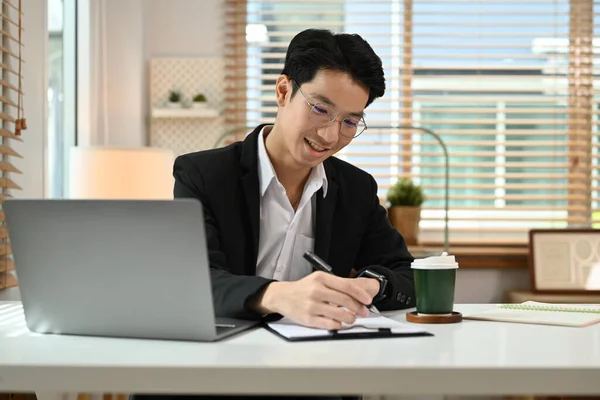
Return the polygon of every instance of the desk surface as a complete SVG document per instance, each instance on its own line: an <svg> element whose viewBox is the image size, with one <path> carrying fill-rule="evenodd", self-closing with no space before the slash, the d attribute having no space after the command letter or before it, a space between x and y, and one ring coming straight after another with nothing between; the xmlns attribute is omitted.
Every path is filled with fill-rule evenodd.
<svg viewBox="0 0 600 400"><path fill-rule="evenodd" d="M190 393L300 393L439 394L600 394L600 324L585 328L574 328L473 321L450 325L423 325L436 336L426 337L290 343L261 328L256 329L218 343L205 343L104 338L32 334L26 329L20 302L0 302L0 391L50 391ZM464 313L484 309L493 305L457 305L456 309ZM386 315L405 322L404 312L393 312Z"/></svg>
<svg viewBox="0 0 600 400"><path fill-rule="evenodd" d="M11 287L13 288L9 288L1 290L0 291L0 302L5 301L21 301L19 287Z"/></svg>

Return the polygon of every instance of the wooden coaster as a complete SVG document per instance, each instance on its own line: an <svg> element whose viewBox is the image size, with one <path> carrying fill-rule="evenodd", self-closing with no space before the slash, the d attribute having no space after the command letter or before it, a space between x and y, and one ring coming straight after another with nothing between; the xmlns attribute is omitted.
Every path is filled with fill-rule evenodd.
<svg viewBox="0 0 600 400"><path fill-rule="evenodd" d="M449 315L421 315L414 311L406 314L406 319L410 322L416 323L437 324L453 323L457 323L462 321L462 314L458 312L453 312Z"/></svg>

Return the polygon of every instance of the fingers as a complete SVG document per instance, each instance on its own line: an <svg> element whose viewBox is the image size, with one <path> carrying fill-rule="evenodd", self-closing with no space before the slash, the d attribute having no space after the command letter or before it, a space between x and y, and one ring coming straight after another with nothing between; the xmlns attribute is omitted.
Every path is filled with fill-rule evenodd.
<svg viewBox="0 0 600 400"><path fill-rule="evenodd" d="M350 296L362 304L367 305L371 304L373 298L362 285L356 282L355 279L342 278L329 274L321 273L319 274L315 273L316 277L314 278L319 280L327 287Z"/></svg>
<svg viewBox="0 0 600 400"><path fill-rule="evenodd" d="M354 323L355 319L355 315L349 311L330 304L322 303L313 303L313 305L309 311L308 319L306 323L309 326L320 329L337 330L342 329L343 323L348 324Z"/></svg>
<svg viewBox="0 0 600 400"><path fill-rule="evenodd" d="M350 324L354 323L356 318L354 313L350 311L331 304L319 302L314 302L309 312L310 315L314 315L322 317L343 323Z"/></svg>
<svg viewBox="0 0 600 400"><path fill-rule="evenodd" d="M291 301L281 303L286 307L282 307L281 313L286 316L304 325L316 328L329 330L342 329L344 324L352 325L358 316L368 317L369 312L364 304L371 304L373 296L368 293L372 288L364 282L360 282L355 279L347 279L320 272L316 272L303 279L293 283L293 290L287 290L284 297Z"/></svg>
<svg viewBox="0 0 600 400"><path fill-rule="evenodd" d="M344 307L351 312L358 315L365 317L369 315L369 312L365 305L361 303L352 297L344 293L324 287L323 286L323 290L315 291L314 300L330 303L336 306L340 307Z"/></svg>
<svg viewBox="0 0 600 400"><path fill-rule="evenodd" d="M310 316L306 324L307 326L319 329L334 330L338 330L342 328L342 324L338 321L333 320L320 316Z"/></svg>

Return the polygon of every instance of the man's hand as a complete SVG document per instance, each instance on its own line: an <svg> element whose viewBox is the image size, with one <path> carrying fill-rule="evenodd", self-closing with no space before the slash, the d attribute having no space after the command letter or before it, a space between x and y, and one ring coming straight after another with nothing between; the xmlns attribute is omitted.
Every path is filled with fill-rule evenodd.
<svg viewBox="0 0 600 400"><path fill-rule="evenodd" d="M292 282L274 282L269 284L253 305L256 310L261 313L278 313L300 324L311 327L323 329L340 329L343 323L352 324L357 316L368 316L369 312L365 306L371 304L373 297L379 292L379 283L376 279L364 278L343 278L322 272L315 272L300 280Z"/></svg>

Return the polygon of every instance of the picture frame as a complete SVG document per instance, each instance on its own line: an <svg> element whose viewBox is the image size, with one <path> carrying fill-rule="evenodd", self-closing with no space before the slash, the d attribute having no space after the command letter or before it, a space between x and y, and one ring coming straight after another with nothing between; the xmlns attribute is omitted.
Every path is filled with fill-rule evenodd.
<svg viewBox="0 0 600 400"><path fill-rule="evenodd" d="M596 229L534 229L529 231L529 267L532 292L539 293L574 294L600 294L600 230Z"/></svg>

